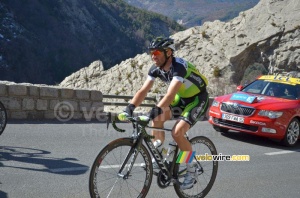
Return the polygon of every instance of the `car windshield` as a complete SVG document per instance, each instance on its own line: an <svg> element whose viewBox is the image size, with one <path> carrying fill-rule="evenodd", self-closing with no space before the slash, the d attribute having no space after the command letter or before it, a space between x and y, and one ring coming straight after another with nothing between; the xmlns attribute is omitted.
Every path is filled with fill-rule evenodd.
<svg viewBox="0 0 300 198"><path fill-rule="evenodd" d="M283 83L270 81L262 80L256 80L242 89L241 91L249 93L257 94L275 97L280 98L292 99L295 100L300 99L300 85L287 84Z"/></svg>

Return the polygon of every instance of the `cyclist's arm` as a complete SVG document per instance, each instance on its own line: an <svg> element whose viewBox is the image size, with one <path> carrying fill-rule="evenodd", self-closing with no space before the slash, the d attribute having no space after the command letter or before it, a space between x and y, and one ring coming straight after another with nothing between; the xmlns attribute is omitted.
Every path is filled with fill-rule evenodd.
<svg viewBox="0 0 300 198"><path fill-rule="evenodd" d="M132 105L133 103L136 107L140 105L143 101L147 95L147 94L152 87L154 83L154 81L148 78L144 83L140 90L136 93L131 102Z"/></svg>
<svg viewBox="0 0 300 198"><path fill-rule="evenodd" d="M183 83L181 83L183 82L177 79L178 78L173 78L170 84L170 86L169 86L166 94L158 104L157 106L162 108L167 107L171 104L174 99L176 94L179 90L179 89Z"/></svg>

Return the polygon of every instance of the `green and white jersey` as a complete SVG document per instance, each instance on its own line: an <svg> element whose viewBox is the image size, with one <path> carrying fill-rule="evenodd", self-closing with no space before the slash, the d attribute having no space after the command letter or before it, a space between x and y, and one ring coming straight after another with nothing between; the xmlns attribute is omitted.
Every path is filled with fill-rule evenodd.
<svg viewBox="0 0 300 198"><path fill-rule="evenodd" d="M189 98L198 94L202 92L206 91L206 87L208 83L208 82L205 76L204 76L198 71L194 65L187 61L181 58L173 57L172 62L172 64L170 70L166 72L162 70L158 67L154 65L150 68L148 73L148 77L151 81L158 77L159 78L163 81L167 83L169 83L173 80L177 80L183 83L180 88L177 94L182 98Z"/></svg>

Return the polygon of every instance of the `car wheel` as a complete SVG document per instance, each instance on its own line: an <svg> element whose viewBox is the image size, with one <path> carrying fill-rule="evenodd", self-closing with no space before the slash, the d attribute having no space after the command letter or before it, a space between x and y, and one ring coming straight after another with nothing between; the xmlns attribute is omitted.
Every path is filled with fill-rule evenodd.
<svg viewBox="0 0 300 198"><path fill-rule="evenodd" d="M289 124L286 131L285 135L281 142L283 145L288 146L290 147L295 145L296 144L299 137L300 124L298 120L299 119L294 118Z"/></svg>
<svg viewBox="0 0 300 198"><path fill-rule="evenodd" d="M229 129L217 126L213 125L213 128L218 132L226 133L230 130Z"/></svg>

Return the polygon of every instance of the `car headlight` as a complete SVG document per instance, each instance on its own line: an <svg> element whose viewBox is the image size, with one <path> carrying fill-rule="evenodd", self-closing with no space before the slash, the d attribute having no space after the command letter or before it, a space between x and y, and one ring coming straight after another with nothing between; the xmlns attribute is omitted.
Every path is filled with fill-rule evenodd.
<svg viewBox="0 0 300 198"><path fill-rule="evenodd" d="M273 118L280 118L278 117L282 116L283 112L277 111L271 111L265 110L261 110L258 114L258 115L263 116L264 116L268 117L272 119Z"/></svg>
<svg viewBox="0 0 300 198"><path fill-rule="evenodd" d="M213 101L211 106L213 106L218 107L220 103L218 101L214 100Z"/></svg>

